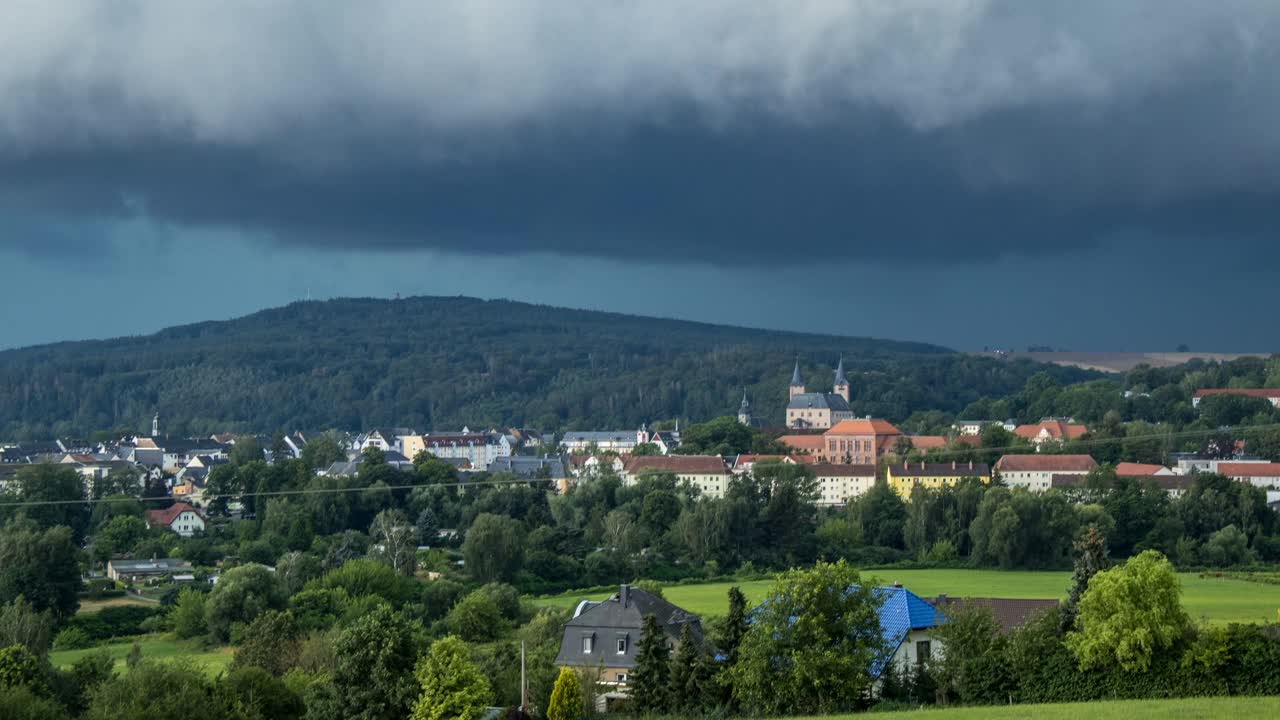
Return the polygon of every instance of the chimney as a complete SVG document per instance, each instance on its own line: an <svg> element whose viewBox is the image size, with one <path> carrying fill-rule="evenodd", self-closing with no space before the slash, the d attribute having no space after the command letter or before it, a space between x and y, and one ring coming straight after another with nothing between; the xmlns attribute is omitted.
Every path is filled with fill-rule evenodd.
<svg viewBox="0 0 1280 720"><path fill-rule="evenodd" d="M972 460L970 460L969 463L969 469L972 470L974 469L974 464Z"/></svg>
<svg viewBox="0 0 1280 720"><path fill-rule="evenodd" d="M625 608L629 606L629 602L630 586L627 584L621 584L620 589L619 598L622 605Z"/></svg>
<svg viewBox="0 0 1280 720"><path fill-rule="evenodd" d="M953 471L956 470L957 466L957 464L955 460L954 459L951 465L952 465L952 469Z"/></svg>

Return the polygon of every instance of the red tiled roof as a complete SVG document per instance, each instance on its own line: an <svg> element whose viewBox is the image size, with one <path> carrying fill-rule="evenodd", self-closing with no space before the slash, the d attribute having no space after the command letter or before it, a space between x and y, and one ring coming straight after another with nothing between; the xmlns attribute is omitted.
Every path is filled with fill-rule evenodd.
<svg viewBox="0 0 1280 720"><path fill-rule="evenodd" d="M1013 454L1002 456L996 463L996 469L1002 471L1041 472L1087 472L1097 467L1097 464L1091 456L1082 454L1072 455L1060 455L1032 454L1018 455Z"/></svg>
<svg viewBox="0 0 1280 720"><path fill-rule="evenodd" d="M1280 463L1218 463L1217 472L1227 477L1280 477Z"/></svg>
<svg viewBox="0 0 1280 720"><path fill-rule="evenodd" d="M823 434L825 435L900 435L901 431L886 420L880 419L856 419L852 420L842 420Z"/></svg>
<svg viewBox="0 0 1280 720"><path fill-rule="evenodd" d="M914 449L919 450L923 450L945 448L947 444L947 438L943 436L908 436Z"/></svg>
<svg viewBox="0 0 1280 720"><path fill-rule="evenodd" d="M660 472L669 472L679 474L726 474L727 469L722 459L718 456L676 455L666 456L646 456L629 458L624 465L626 474L635 474L647 471Z"/></svg>
<svg viewBox="0 0 1280 720"><path fill-rule="evenodd" d="M1202 389L1195 392L1194 397L1201 398L1212 395L1221 394L1227 394L1270 399L1280 399L1280 388L1249 389L1239 388L1217 388L1215 389Z"/></svg>
<svg viewBox="0 0 1280 720"><path fill-rule="evenodd" d="M1115 471L1117 475L1133 476L1146 475L1154 475L1159 472L1167 469L1165 466L1157 464L1150 464L1126 462L1120 462L1115 467Z"/></svg>
<svg viewBox="0 0 1280 720"><path fill-rule="evenodd" d="M787 446L801 450L821 450L824 446L824 439L822 435L783 435L778 440Z"/></svg>
<svg viewBox="0 0 1280 720"><path fill-rule="evenodd" d="M199 510L186 503L175 503L169 507L164 509L152 510L146 511L148 525L158 525L169 526L182 513L188 511L194 512L203 517Z"/></svg>
<svg viewBox="0 0 1280 720"><path fill-rule="evenodd" d="M1037 437L1043 428L1048 433L1049 437L1056 440L1073 439L1079 438L1088 432L1087 426L1078 424L1072 424L1059 420L1043 420L1035 425L1022 425L1013 430L1015 434L1025 439L1033 439Z"/></svg>
<svg viewBox="0 0 1280 720"><path fill-rule="evenodd" d="M876 466L869 464L841 464L819 463L812 466L816 476L820 478L825 477L876 477Z"/></svg>

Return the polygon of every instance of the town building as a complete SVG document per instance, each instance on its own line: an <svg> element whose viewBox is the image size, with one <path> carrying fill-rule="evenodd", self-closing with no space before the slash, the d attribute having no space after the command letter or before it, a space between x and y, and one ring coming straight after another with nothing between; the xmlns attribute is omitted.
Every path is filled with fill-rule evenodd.
<svg viewBox="0 0 1280 720"><path fill-rule="evenodd" d="M1056 475L1076 474L1083 476L1098 467L1092 456L1082 454L1064 455L1040 454L1021 454L1019 455L1004 455L997 461L995 468L1004 482L1011 487L1019 487L1038 492L1046 491L1052 488L1052 478Z"/></svg>
<svg viewBox="0 0 1280 720"><path fill-rule="evenodd" d="M1014 434L1032 443L1038 449L1046 443L1053 442L1060 443L1081 438L1089 431L1085 425L1072 423L1070 420L1058 418L1044 418L1038 424L1020 425L1013 430Z"/></svg>
<svg viewBox="0 0 1280 720"><path fill-rule="evenodd" d="M132 583L141 580L158 579L191 572L192 564L188 561L177 558L159 558L148 560L113 559L108 561L106 571L107 577L116 582Z"/></svg>
<svg viewBox="0 0 1280 720"><path fill-rule="evenodd" d="M1173 470L1163 465L1128 462L1119 462L1114 468L1117 475L1126 476L1172 475L1176 474Z"/></svg>
<svg viewBox="0 0 1280 720"><path fill-rule="evenodd" d="M670 648L677 650L682 629L688 625L695 642L702 644L704 635L699 617L649 592L627 585L621 585L619 591L603 602L582 601L576 608L573 616L564 626L562 640L555 662L556 666L599 672L599 682L606 690L597 699L597 712L604 712L610 708L610 703L625 700L630 676L634 668L645 617L652 615L661 629Z"/></svg>
<svg viewBox="0 0 1280 720"><path fill-rule="evenodd" d="M1246 463L1222 462L1217 465L1216 472L1230 479L1267 489L1280 489L1280 463Z"/></svg>
<svg viewBox="0 0 1280 720"><path fill-rule="evenodd" d="M917 486L929 489L936 489L955 486L962 478L977 478L985 484L991 482L991 471L989 466L983 463L927 463L923 462L911 463L892 463L886 466L886 477L889 487L899 494L903 499L909 499L913 488Z"/></svg>
<svg viewBox="0 0 1280 720"><path fill-rule="evenodd" d="M1280 388L1251 389L1237 388L1216 388L1212 389L1202 389L1195 392L1192 398L1192 407L1198 407L1204 398L1215 395L1231 395L1264 399L1269 401L1273 406L1280 407Z"/></svg>
<svg viewBox="0 0 1280 720"><path fill-rule="evenodd" d="M876 465L880 457L892 452L895 443L902 434L900 430L886 420L868 418L843 420L832 427L823 434L823 446L819 452L820 457L826 462L847 464Z"/></svg>
<svg viewBox="0 0 1280 720"><path fill-rule="evenodd" d="M1126 476L1117 475L1117 478L1124 478L1133 480L1140 483L1153 485L1163 490L1172 498L1176 499L1186 493L1191 487L1194 482L1194 475L1173 475L1148 475ZM1054 475L1051 479L1051 488L1071 493L1079 493L1085 491L1087 487L1087 475L1073 474Z"/></svg>
<svg viewBox="0 0 1280 720"><path fill-rule="evenodd" d="M722 498L727 490L731 475L722 458L717 456L679 455L653 456L628 457L624 462L622 478L624 484L633 485L643 474L656 473L670 473L675 475L680 482L687 482L698 488L703 496L713 498Z"/></svg>
<svg viewBox="0 0 1280 720"><path fill-rule="evenodd" d="M572 431L564 433L560 443L561 448L568 453L575 453L614 452L620 454L629 454L638 442L638 431Z"/></svg>
<svg viewBox="0 0 1280 720"><path fill-rule="evenodd" d="M514 453L516 442L512 436L496 431L474 432L465 426L461 432L435 432L422 435L410 435L399 438L404 456L411 460L421 452L427 452L440 459L465 459L473 470L488 470L491 464L500 458L511 457Z"/></svg>
<svg viewBox="0 0 1280 720"><path fill-rule="evenodd" d="M845 374L842 357L836 369L832 392L828 393L808 393L801 375L798 360L795 366L789 390L789 401L786 411L786 424L788 428L807 429L826 429L843 420L852 419L854 415L850 407L850 386Z"/></svg>
<svg viewBox="0 0 1280 720"><path fill-rule="evenodd" d="M844 506L851 500L869 491L876 483L876 465L837 464L833 463L819 463L810 466L817 479L819 495L817 505L832 507Z"/></svg>

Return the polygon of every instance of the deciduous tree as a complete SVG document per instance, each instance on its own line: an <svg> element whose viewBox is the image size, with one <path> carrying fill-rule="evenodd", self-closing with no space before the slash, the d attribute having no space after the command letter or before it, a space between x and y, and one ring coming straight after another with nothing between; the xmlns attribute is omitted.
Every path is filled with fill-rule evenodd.
<svg viewBox="0 0 1280 720"><path fill-rule="evenodd" d="M450 636L434 642L429 651L417 668L416 677L421 690L413 707L411 720L477 720L481 716L489 698L490 691L488 682L468 657L466 646L458 637Z"/></svg>

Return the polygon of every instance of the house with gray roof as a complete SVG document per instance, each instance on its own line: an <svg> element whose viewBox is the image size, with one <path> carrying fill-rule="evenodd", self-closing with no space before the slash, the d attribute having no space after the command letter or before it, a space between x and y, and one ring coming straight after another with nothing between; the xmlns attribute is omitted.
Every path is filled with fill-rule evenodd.
<svg viewBox="0 0 1280 720"><path fill-rule="evenodd" d="M625 697L628 678L634 667L645 616L653 615L671 647L676 648L682 628L688 624L697 643L703 643L703 631L699 617L649 592L623 584L618 592L602 602L583 601L576 609L573 618L565 624L561 645L555 663L563 667L602 669L601 682L611 690L604 695L619 698Z"/></svg>

